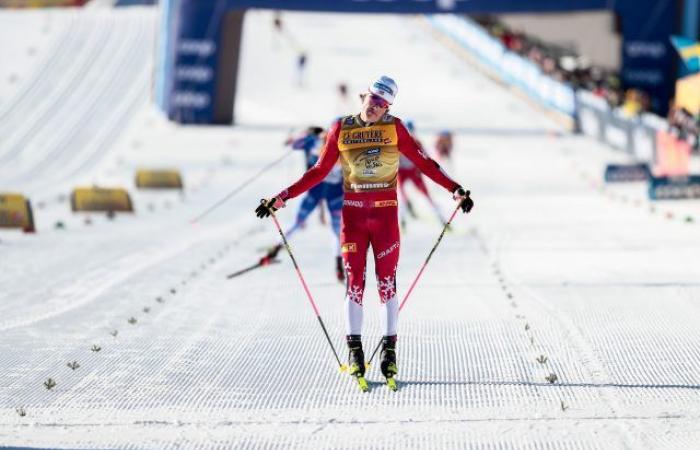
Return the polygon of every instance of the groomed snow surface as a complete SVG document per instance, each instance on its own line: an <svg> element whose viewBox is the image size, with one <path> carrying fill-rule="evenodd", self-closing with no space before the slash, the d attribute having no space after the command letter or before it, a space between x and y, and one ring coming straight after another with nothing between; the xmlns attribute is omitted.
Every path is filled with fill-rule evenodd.
<svg viewBox="0 0 700 450"><path fill-rule="evenodd" d="M692 449L700 443L700 246L697 203L647 203L642 185L602 186L603 165L625 157L583 137L568 135L530 105L437 43L418 17L284 13L284 36L274 33L271 12L249 11L245 24L236 127L177 127L147 106L157 16L152 9L54 11L33 15L3 11L0 20L32 20L39 31L48 22L56 33L55 58L45 58L18 86L6 90L14 108L1 111L0 180L2 190L21 190L34 201L38 234L0 231L0 445L31 448L152 449L181 448L510 449ZM225 275L254 263L278 239L272 221L255 219L252 211L261 197L273 194L299 176L304 166L296 153L248 183L224 205L194 226L188 222L285 152L282 144L291 129L317 123L325 125L342 110L335 91L338 82L348 82L352 96L379 72L393 75L400 86L394 114L413 121L429 150L439 129L455 131L455 157L446 170L472 190L477 205L471 216L458 215L401 315L398 347L400 391L386 390L375 364L367 374L372 390L363 394L338 368L289 260L228 280ZM331 234L314 213L306 229L293 238L292 247L337 349L344 359L343 286L335 280ZM93 182L130 188L137 213L114 218L71 214L65 197L73 185ZM420 219L409 222L402 241L398 283L401 298L441 230L427 205L413 192ZM132 178L136 167L177 167L183 171L187 188L183 194L136 191ZM365 300L365 347L373 347L379 337L378 296L370 262ZM2 27L0 37L20 53L31 26ZM310 66L299 89L294 66L299 50L307 50ZM447 215L454 206L447 192L432 184L431 191ZM301 201L295 200L277 214L285 226L291 224ZM50 390L43 385L50 377L57 384Z"/></svg>

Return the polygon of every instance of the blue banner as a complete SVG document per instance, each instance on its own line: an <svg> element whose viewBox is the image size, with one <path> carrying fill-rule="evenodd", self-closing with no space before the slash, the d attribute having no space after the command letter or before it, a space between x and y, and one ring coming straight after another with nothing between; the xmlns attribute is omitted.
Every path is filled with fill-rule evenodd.
<svg viewBox="0 0 700 450"><path fill-rule="evenodd" d="M645 163L639 163L637 164L608 164L605 169L604 176L604 180L607 182L630 182L647 181L651 175L650 167Z"/></svg>
<svg viewBox="0 0 700 450"><path fill-rule="evenodd" d="M696 199L700 198L700 176L695 175L684 177L653 177L649 179L648 190L649 198L653 200L692 199Z"/></svg>
<svg viewBox="0 0 700 450"><path fill-rule="evenodd" d="M565 11L614 9L621 17L624 36L622 78L624 86L639 88L650 94L655 108L664 113L672 91L675 74L669 38L673 31L676 8L673 0L579 0L428 0L161 0L161 38L156 85L158 103L170 119L183 123L215 123L215 105L233 104L232 93L219 93L226 81L217 79L218 75L223 19L229 11L251 8L340 12L403 13L487 13L510 12L561 12ZM516 79L554 108L570 113L574 107L572 90L540 75L538 69L522 61L504 58L502 62L523 73L523 78ZM499 51L495 46L486 51Z"/></svg>
<svg viewBox="0 0 700 450"><path fill-rule="evenodd" d="M675 0L617 0L614 7L621 19L623 38L623 45L621 78L624 88L637 88L650 94L653 110L665 116L673 90L676 77L676 70L673 62L674 54L669 38L674 34L677 9Z"/></svg>
<svg viewBox="0 0 700 450"><path fill-rule="evenodd" d="M216 92L216 78L219 56L218 54L222 19L228 10L227 2L212 0L169 0L164 3L173 7L163 11L165 16L163 21L165 28L161 34L166 36L167 44L161 57L162 64L160 70L163 80L158 82L158 97L169 118L181 123L213 123L213 108Z"/></svg>
<svg viewBox="0 0 700 450"><path fill-rule="evenodd" d="M458 13L538 12L547 12L608 9L611 2L604 0L493 0L347 0L228 0L229 7L239 9L254 8L315 11L373 13Z"/></svg>

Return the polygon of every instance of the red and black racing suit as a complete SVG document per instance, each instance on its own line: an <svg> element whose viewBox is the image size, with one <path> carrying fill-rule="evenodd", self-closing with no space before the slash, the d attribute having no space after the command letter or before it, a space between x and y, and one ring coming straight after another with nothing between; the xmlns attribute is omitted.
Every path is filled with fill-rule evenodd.
<svg viewBox="0 0 700 450"><path fill-rule="evenodd" d="M397 209L397 176L400 155L407 157L426 175L452 193L459 185L444 173L438 164L423 152L399 119L387 114L380 121L370 124L364 123L358 115L341 118L329 130L324 148L317 163L296 182L277 195L284 200L296 197L322 181L340 157L342 167L345 193L342 213L341 244L345 267L348 273L346 298L347 316L347 335L360 335L362 326L362 306L365 283L366 255L371 244L374 256L379 295L383 305L382 328L385 336L395 335L398 313L398 301L396 295L396 272L399 258L400 236Z"/></svg>

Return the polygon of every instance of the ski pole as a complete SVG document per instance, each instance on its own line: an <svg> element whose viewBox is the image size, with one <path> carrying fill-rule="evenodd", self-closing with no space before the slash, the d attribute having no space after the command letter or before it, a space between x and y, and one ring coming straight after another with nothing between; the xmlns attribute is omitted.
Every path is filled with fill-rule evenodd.
<svg viewBox="0 0 700 450"><path fill-rule="evenodd" d="M274 248L269 251L267 255L263 257L256 263L248 267L227 275L226 279L231 279L246 273L257 268L266 266L271 264L275 264L281 262L276 258L277 254L282 247L282 244L277 244Z"/></svg>
<svg viewBox="0 0 700 450"><path fill-rule="evenodd" d="M410 295L421 276L432 256L436 250L444 235L460 208L459 203L448 220L445 224L436 242L432 248L417 275L412 282L399 307L399 312L404 307ZM382 341L381 338L373 352L367 364L369 366L381 346Z"/></svg>
<svg viewBox="0 0 700 450"><path fill-rule="evenodd" d="M292 153L295 150L291 149L280 157L264 167L255 174L247 179L224 197L213 205L190 221L194 225L210 213L216 209L247 186L252 181L279 163Z"/></svg>
<svg viewBox="0 0 700 450"><path fill-rule="evenodd" d="M310 303L314 311L326 338L333 352L339 366L340 371L346 371L347 369L345 365L341 363L338 353L333 345L315 302L311 294L290 247L273 210L271 212L271 216L283 241L285 247L292 261Z"/></svg>
<svg viewBox="0 0 700 450"><path fill-rule="evenodd" d="M232 273L226 276L227 279L232 279L239 276L251 271L257 268L273 264L279 263L279 260L275 259L271 259L267 257L263 257L261 260L253 265Z"/></svg>

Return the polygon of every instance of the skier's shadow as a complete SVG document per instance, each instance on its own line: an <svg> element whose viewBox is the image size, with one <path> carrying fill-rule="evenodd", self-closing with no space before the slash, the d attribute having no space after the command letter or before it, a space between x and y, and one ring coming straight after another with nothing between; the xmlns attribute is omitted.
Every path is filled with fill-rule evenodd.
<svg viewBox="0 0 700 450"><path fill-rule="evenodd" d="M700 385L694 384L633 384L611 383L565 383L557 382L553 383L545 382L515 381L463 381L423 380L419 381L413 380L404 380L396 378L399 386L498 386L524 386L554 388L571 387L594 388L621 388L644 389L677 389L700 390ZM378 382L370 382L370 384L376 384L381 385L384 383Z"/></svg>

